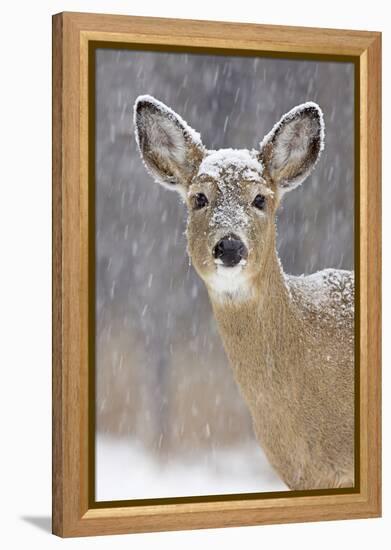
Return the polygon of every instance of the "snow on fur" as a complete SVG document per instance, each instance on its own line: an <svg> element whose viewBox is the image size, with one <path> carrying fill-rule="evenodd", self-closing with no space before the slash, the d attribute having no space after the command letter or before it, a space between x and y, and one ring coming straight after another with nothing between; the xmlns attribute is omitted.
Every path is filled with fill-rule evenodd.
<svg viewBox="0 0 391 550"><path fill-rule="evenodd" d="M262 178L263 167L257 158L261 156L268 173L282 192L299 185L312 170L323 148L324 128L322 112L316 104L310 102L294 108L278 122L262 142L260 152L229 149L217 151L202 151L204 158L199 157L198 175L215 180L213 200L203 214L191 216L188 224L196 224L188 234L188 248L199 273L206 282L219 330L237 381L250 410L256 435L276 470L289 488L296 490L352 486L354 482L354 344L354 276L352 272L329 268L307 276L290 276L283 273L275 247L271 252L266 241L271 235L275 246L274 220L263 219L269 224L267 233L262 233L265 226L261 223L251 226L249 197L244 205L237 195L245 178L256 182L260 188L266 187ZM260 246L257 256L249 254L247 261L232 268L225 268L214 261L208 238L226 235L238 228L239 238L248 239L251 246ZM174 128L187 124L169 109L152 99L156 108L151 110L152 116L161 111ZM267 212L259 212L259 216L268 216Z"/></svg>
<svg viewBox="0 0 391 550"><path fill-rule="evenodd" d="M255 152L244 149L236 149L228 148L215 151L210 151L208 155L204 158L199 168L198 175L207 175L215 179L219 179L223 174L227 177L234 175L242 179L253 180L260 180L263 168L260 160L255 157Z"/></svg>
<svg viewBox="0 0 391 550"><path fill-rule="evenodd" d="M235 198L236 192L234 187L228 188L228 186L224 196L224 201L216 206L210 220L210 226L215 228L240 229L246 228L249 224L249 218L245 208L243 205L239 204Z"/></svg>
<svg viewBox="0 0 391 550"><path fill-rule="evenodd" d="M289 275L285 275L285 279L293 300L305 314L320 316L326 320L331 319L337 320L340 324L346 322L350 323L354 317L354 273L351 271L329 268L307 275L295 276Z"/></svg>
<svg viewBox="0 0 391 550"><path fill-rule="evenodd" d="M210 227L217 227L235 229L243 229L247 227L249 223L249 218L245 206L238 203L238 186L244 180L258 182L262 182L262 174L263 168L261 163L257 156L257 152L244 149L222 149L217 151L209 151L207 156L203 160L199 168L198 176L207 176L215 180L220 191L220 199L215 206L210 221ZM271 194L273 192L265 188L265 193Z"/></svg>

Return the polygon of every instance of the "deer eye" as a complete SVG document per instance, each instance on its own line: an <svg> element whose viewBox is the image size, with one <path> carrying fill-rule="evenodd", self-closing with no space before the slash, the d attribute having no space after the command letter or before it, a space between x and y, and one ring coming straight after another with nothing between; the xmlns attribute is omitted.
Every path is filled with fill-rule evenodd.
<svg viewBox="0 0 391 550"><path fill-rule="evenodd" d="M263 210L265 205L265 196L258 194L254 199L251 205L260 210Z"/></svg>
<svg viewBox="0 0 391 550"><path fill-rule="evenodd" d="M205 194L203 193L198 193L193 196L193 205L194 209L201 209L208 205L208 200Z"/></svg>

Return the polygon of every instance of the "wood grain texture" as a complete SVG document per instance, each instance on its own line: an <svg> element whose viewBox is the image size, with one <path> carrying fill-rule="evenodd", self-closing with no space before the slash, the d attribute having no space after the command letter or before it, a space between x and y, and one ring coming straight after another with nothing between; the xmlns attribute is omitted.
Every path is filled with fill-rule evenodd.
<svg viewBox="0 0 391 550"><path fill-rule="evenodd" d="M52 117L52 136L53 142L52 165L52 244L53 248L52 263L52 362L53 366L52 389L52 478L52 522L53 532L61 533L63 502L63 474L64 468L62 446L63 437L62 422L62 194L62 88L63 84L62 75L62 18L53 18L52 66L53 84Z"/></svg>
<svg viewBox="0 0 391 550"><path fill-rule="evenodd" d="M367 294L363 298L367 303L367 316L361 319L362 324L365 323L367 335L367 363L365 364L367 389L367 427L368 463L367 467L368 499L381 514L381 36L377 40L373 41L367 51L367 87L365 100L367 107L367 150L362 152L366 157L367 169L366 188L368 201L366 207L367 245L367 253L361 261L367 265Z"/></svg>
<svg viewBox="0 0 391 550"><path fill-rule="evenodd" d="M290 522L379 516L381 507L380 442L380 214L381 156L380 107L381 39L379 33L242 24L67 13L53 17L53 532L60 536L76 536ZM88 283L89 238L88 109L88 43L92 40L179 46L236 49L294 54L352 56L359 62L360 114L359 120L360 196L358 227L360 234L360 469L360 492L355 494L336 494L248 500L226 500L222 502L202 502L103 508L89 506L88 425L88 333L89 290Z"/></svg>
<svg viewBox="0 0 391 550"><path fill-rule="evenodd" d="M80 263L81 252L80 237L80 165L79 161L80 103L79 70L80 66L79 33L71 22L59 15L53 18L53 44L54 50L53 87L53 193L55 198L53 215L54 277L54 315L53 406L53 476L54 481L53 502L53 532L64 537L71 525L75 525L85 510L81 510L81 470L81 439L84 433L81 427L81 419L86 402L80 399L83 384L81 375L84 363L81 359L81 337L80 308L85 299L82 286Z"/></svg>
<svg viewBox="0 0 391 550"><path fill-rule="evenodd" d="M349 30L321 29L306 27L288 27L284 26L190 20L93 14L65 12L62 16L74 24L80 31L87 32L90 38L96 40L102 35L102 39L128 42L132 41L181 45L213 47L285 52L325 54L352 55L360 55L376 37L378 33Z"/></svg>

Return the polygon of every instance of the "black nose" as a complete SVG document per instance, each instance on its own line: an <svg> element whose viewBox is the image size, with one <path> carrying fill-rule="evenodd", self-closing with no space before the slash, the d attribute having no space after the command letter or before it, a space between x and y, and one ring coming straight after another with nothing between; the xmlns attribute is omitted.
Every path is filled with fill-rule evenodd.
<svg viewBox="0 0 391 550"><path fill-rule="evenodd" d="M243 259L247 258L247 250L245 245L240 238L235 235L229 234L231 235L224 236L215 246L213 250L213 255L215 259L220 259L225 267L232 267L236 265Z"/></svg>

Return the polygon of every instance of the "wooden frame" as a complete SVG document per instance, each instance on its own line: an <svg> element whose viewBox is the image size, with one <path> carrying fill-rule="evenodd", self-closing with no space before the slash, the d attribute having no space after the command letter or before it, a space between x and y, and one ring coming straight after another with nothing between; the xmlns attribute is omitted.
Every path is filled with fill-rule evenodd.
<svg viewBox="0 0 391 550"><path fill-rule="evenodd" d="M71 13L63 13L53 16L53 533L62 537L182 529L188 529L290 522L375 517L381 514L380 362L381 206L381 33L164 19ZM202 499L163 504L149 503L138 506L98 507L91 503L89 488L94 481L89 464L92 441L88 430L91 411L88 338L91 330L88 311L90 306L88 265L92 240L89 234L89 116L88 84L90 43L104 41L186 48L195 47L253 52L271 52L280 57L316 58L343 56L355 62L357 95L356 123L359 127L356 154L357 180L359 184L359 203L356 209L356 229L359 233L358 248L360 305L357 316L359 336L359 367L358 402L359 482L354 491L309 492L293 495L268 494L266 498Z"/></svg>

